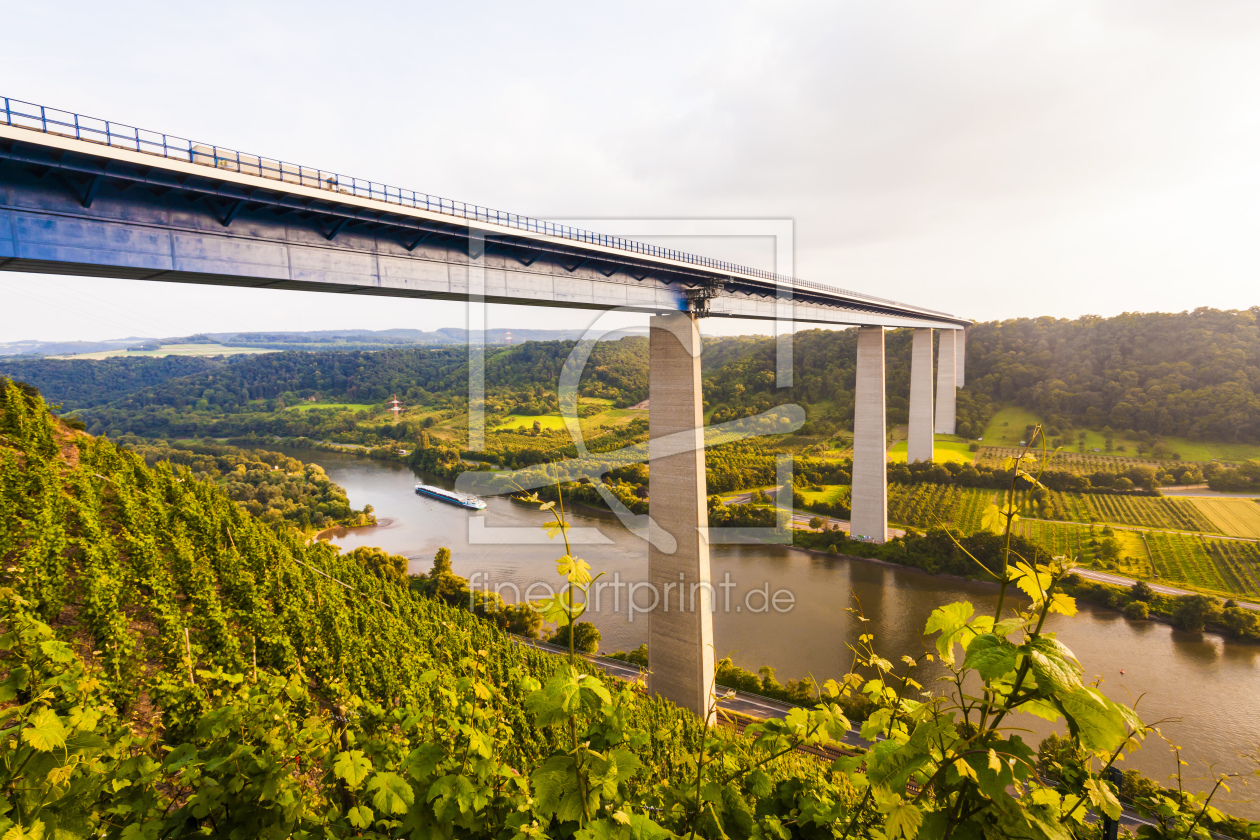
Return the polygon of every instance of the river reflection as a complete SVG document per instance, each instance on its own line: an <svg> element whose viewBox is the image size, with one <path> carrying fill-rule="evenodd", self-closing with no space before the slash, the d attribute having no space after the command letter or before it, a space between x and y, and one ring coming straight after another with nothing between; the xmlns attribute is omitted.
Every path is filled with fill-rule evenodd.
<svg viewBox="0 0 1260 840"><path fill-rule="evenodd" d="M857 598L881 655L895 662L904 654L918 655L931 643L920 634L930 612L944 603L965 598L982 611L993 609L997 591L988 585L874 563L818 555L770 545L713 546L712 572L715 582L730 578L730 609L719 609L714 616L715 650L745 668L774 667L781 681L810 674L820 681L846 673L853 655L847 647L861 631L862 622L848 610ZM1219 770L1251 774L1255 766L1239 754L1255 753L1260 743L1260 646L1229 643L1214 635L1188 634L1154 622L1131 622L1114 612L1084 607L1075 619L1052 616L1048 626L1079 656L1088 678L1098 678L1107 695L1129 704L1140 697L1138 709L1144 720L1168 720L1160 728L1191 764L1190 775L1202 777L1205 761ZM354 507L371 504L384 524L333 537L345 550L367 544L412 558L412 572L426 572L438 547L451 548L455 573L523 590L536 581L556 583L554 560L564 551L560 544L486 544L508 527L528 528L539 536L547 515L503 498L489 498L484 517L414 495L415 474L403 466L328 452L286 449L297 458L321 464L333 480L345 488ZM603 534L602 544L575 546L575 551L596 569L627 582L646 579L647 545L627 532L611 515L582 511L570 516L575 528L596 528ZM586 614L602 632L601 650L631 649L648 640L646 617L628 612L623 595L617 611L608 591L599 608ZM1152 739L1127 762L1159 781L1176 771L1173 757L1163 745ZM754 611L761 598L746 602L746 594L769 585L769 591L787 590L795 599L789 611ZM1260 787L1236 787L1226 810L1260 819ZM1012 725L1029 727L1032 745L1051 730L1046 722L1026 715ZM926 666L919 680L928 685L943 673L938 665Z"/></svg>

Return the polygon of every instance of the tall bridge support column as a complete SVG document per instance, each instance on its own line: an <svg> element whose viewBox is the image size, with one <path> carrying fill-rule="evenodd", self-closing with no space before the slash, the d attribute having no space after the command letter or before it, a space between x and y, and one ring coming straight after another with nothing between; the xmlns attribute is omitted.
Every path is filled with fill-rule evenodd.
<svg viewBox="0 0 1260 840"><path fill-rule="evenodd" d="M656 606L649 614L650 690L703 717L709 716L714 685L714 654L712 630L713 591L710 576L701 368L701 343L696 318L680 312L650 318L649 433L650 518L660 530L649 541L648 576ZM670 541L676 550L664 551Z"/></svg>
<svg viewBox="0 0 1260 840"><path fill-rule="evenodd" d="M957 342L958 330L941 330L938 354L938 376L935 433L952 435L956 433L956 399L957 377Z"/></svg>
<svg viewBox="0 0 1260 840"><path fill-rule="evenodd" d="M884 332L882 327L860 327L858 334L851 505L851 536L868 538L880 544L887 540L887 498L885 372Z"/></svg>
<svg viewBox="0 0 1260 840"><path fill-rule="evenodd" d="M964 329L957 331L957 375L956 380L957 386L961 388L965 385L965 366L966 346L968 331L965 327Z"/></svg>
<svg viewBox="0 0 1260 840"><path fill-rule="evenodd" d="M933 330L929 328L918 328L913 331L912 345L907 462L918 461L931 462L934 456L933 359Z"/></svg>

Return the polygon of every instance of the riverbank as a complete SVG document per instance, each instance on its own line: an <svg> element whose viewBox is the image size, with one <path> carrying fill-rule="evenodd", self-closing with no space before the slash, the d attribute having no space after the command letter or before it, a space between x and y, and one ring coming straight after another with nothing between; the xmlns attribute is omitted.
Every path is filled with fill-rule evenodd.
<svg viewBox="0 0 1260 840"><path fill-rule="evenodd" d="M1131 622L1159 622L1185 632L1212 634L1233 644L1260 646L1260 605L1232 600L1224 601L1213 596L1161 586L1161 591L1149 587L1139 596L1135 587L1138 581L1118 577L1112 581L1095 579L1093 570L1080 569L1065 577L1064 591L1082 602L1114 612ZM929 576L960 581L997 590L1000 586L997 580L932 571L879 558L811 548L794 544L784 547L817 555L865 561Z"/></svg>
<svg viewBox="0 0 1260 840"><path fill-rule="evenodd" d="M390 527L394 524L394 520L387 518L380 518L372 517L374 521L352 525L337 525L320 531L314 535L312 539L330 541L334 538L342 538L354 531L375 527L385 528Z"/></svg>

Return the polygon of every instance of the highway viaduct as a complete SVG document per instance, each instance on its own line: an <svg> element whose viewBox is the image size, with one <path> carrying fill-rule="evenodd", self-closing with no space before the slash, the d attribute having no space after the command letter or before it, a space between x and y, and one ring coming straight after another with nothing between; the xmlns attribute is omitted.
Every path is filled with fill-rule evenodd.
<svg viewBox="0 0 1260 840"><path fill-rule="evenodd" d="M714 660L707 518L698 318L731 317L859 328L854 428L851 534L882 542L887 538L886 443L884 329L913 327L909 459L931 460L933 433L953 433L955 388L962 383L965 319L929 309L451 200L5 98L0 116L0 270L275 289L641 312L650 314L650 518L674 538L674 553L649 546L649 584L668 593L666 584L701 593L688 607L650 614L651 690L703 716L710 708ZM933 330L941 331L933 394Z"/></svg>

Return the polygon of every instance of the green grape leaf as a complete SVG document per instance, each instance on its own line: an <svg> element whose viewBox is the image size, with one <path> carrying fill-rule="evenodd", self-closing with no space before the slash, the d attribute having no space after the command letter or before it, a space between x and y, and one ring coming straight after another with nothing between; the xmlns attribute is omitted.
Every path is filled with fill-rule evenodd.
<svg viewBox="0 0 1260 840"><path fill-rule="evenodd" d="M34 748L39 751L46 752L65 747L65 740L69 732L60 719L51 709L45 707L40 709L29 718L27 727L23 732L23 739Z"/></svg>
<svg viewBox="0 0 1260 840"><path fill-rule="evenodd" d="M1137 725L1136 717L1132 711L1111 701L1095 689L1082 686L1071 693L1053 699L1067 719L1070 731L1079 738L1082 746L1097 753L1113 753L1128 739L1130 729Z"/></svg>
<svg viewBox="0 0 1260 840"><path fill-rule="evenodd" d="M67 643L57 640L49 640L40 643L40 650L54 662L59 663L63 663L71 661L74 657L73 651Z"/></svg>
<svg viewBox="0 0 1260 840"><path fill-rule="evenodd" d="M590 565L581 559L565 555L557 560L557 572L571 583L577 585L583 585L591 582Z"/></svg>
<svg viewBox="0 0 1260 840"><path fill-rule="evenodd" d="M1078 610L1075 599L1072 597L1060 592L1056 592L1052 595L1049 607L1049 611L1053 613L1059 613L1069 617L1077 614Z"/></svg>
<svg viewBox="0 0 1260 840"><path fill-rule="evenodd" d="M533 606L545 622L555 623L566 622L568 614L561 596L557 596L533 602Z"/></svg>
<svg viewBox="0 0 1260 840"><path fill-rule="evenodd" d="M368 784L368 791L373 792L372 801L373 806L380 812L396 814L403 814L407 812L408 808L414 801L414 795L410 786L399 776L390 772L377 772Z"/></svg>
<svg viewBox="0 0 1260 840"><path fill-rule="evenodd" d="M569 523L565 522L552 521L540 526L547 533L549 538L553 539L557 536L565 534L571 527Z"/></svg>
<svg viewBox="0 0 1260 840"><path fill-rule="evenodd" d="M366 779L372 768L371 760L365 756L361 750L341 751L335 757L333 767L335 776L343 780L353 789L358 787Z"/></svg>
<svg viewBox="0 0 1260 840"><path fill-rule="evenodd" d="M3 840L44 840L49 836L45 830L45 824L39 820L34 820L29 827L24 828L21 824L13 825L4 832L3 836Z"/></svg>
<svg viewBox="0 0 1260 840"><path fill-rule="evenodd" d="M611 822L602 819L592 822L580 829L574 834L575 840L666 840L677 836L655 823L646 814L626 813L623 809L613 813Z"/></svg>
<svg viewBox="0 0 1260 840"><path fill-rule="evenodd" d="M936 646L942 660L951 666L955 664L953 646L959 643L965 652L972 641L981 633L989 632L992 627L992 617L981 616L969 623L975 609L969 602L955 602L934 610L929 618L925 628L925 635L937 632L941 634L936 641Z"/></svg>
<svg viewBox="0 0 1260 840"><path fill-rule="evenodd" d="M445 754L444 744L428 743L422 745L411 752L404 761L403 765L411 778L417 781L423 781L434 773Z"/></svg>
<svg viewBox="0 0 1260 840"><path fill-rule="evenodd" d="M364 829L370 826L373 821L373 812L368 807L361 805L352 807L348 812L347 816L352 826L360 829Z"/></svg>
<svg viewBox="0 0 1260 840"><path fill-rule="evenodd" d="M963 667L975 669L984 680L996 679L1014 670L1017 662L1017 648L993 633L986 633L975 638L967 648Z"/></svg>
<svg viewBox="0 0 1260 840"><path fill-rule="evenodd" d="M903 837L908 839L916 837L924 819L923 814L912 802L903 801L900 796L895 796L893 801L886 802L881 805L881 809L886 814L885 833L890 840L894 838Z"/></svg>
<svg viewBox="0 0 1260 840"><path fill-rule="evenodd" d="M993 632L1000 637L1005 638L1023 626L1023 619L1017 617L1004 620L995 624L993 628Z"/></svg>
<svg viewBox="0 0 1260 840"><path fill-rule="evenodd" d="M1112 820L1116 820L1120 818L1122 811L1122 807L1111 786L1099 779L1091 778L1086 781L1085 786L1090 802Z"/></svg>
<svg viewBox="0 0 1260 840"><path fill-rule="evenodd" d="M535 793L535 806L538 812L546 816L554 816L559 822L575 821L582 816L583 808L576 767L571 756L562 754L552 756L530 775L530 779L533 784Z"/></svg>
<svg viewBox="0 0 1260 840"><path fill-rule="evenodd" d="M1032 670L1036 678L1038 687L1044 692L1052 692L1056 694L1067 694L1081 685L1079 673L1068 663L1060 658L1048 656L1039 650L1034 650L1030 653Z"/></svg>

